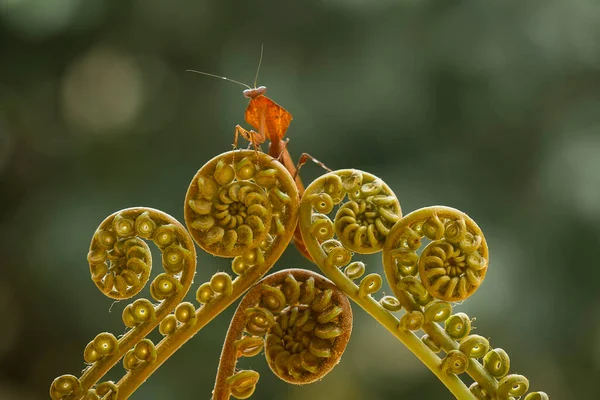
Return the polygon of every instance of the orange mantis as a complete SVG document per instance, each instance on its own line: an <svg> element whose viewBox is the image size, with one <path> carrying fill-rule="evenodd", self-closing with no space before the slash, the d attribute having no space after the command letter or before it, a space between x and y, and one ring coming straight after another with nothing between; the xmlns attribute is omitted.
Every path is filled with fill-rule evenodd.
<svg viewBox="0 0 600 400"><path fill-rule="evenodd" d="M243 91L243 95L250 100L245 112L245 121L254 129L249 131L237 124L235 128L234 147L237 147L238 135L244 137L256 149L267 140L269 141L268 154L281 162L294 178L301 198L305 188L298 174L300 168L310 159L328 171L332 171L318 160L306 153L302 153L297 164L294 163L287 147L289 140L284 138L292 119L292 114L265 95L267 88L263 86L256 87L256 83L262 60L263 51L261 47L261 55L253 87L238 81L221 76L194 70L188 71L234 82L247 88ZM300 232L299 226L296 226L293 238L294 245L307 260L313 261L305 245Z"/></svg>

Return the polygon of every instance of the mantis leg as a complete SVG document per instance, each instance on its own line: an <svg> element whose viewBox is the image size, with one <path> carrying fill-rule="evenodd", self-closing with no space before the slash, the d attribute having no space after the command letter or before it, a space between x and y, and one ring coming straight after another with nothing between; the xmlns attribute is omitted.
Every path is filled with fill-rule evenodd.
<svg viewBox="0 0 600 400"><path fill-rule="evenodd" d="M310 160L317 164L328 172L332 172L333 171L329 168L323 163L314 157L307 153L302 153L298 160L295 173L293 177L295 179L299 172L301 167L305 164Z"/></svg>
<svg viewBox="0 0 600 400"><path fill-rule="evenodd" d="M236 125L235 130L234 142L233 144L234 148L238 148L238 139L240 135L254 147L256 151L260 150L260 144L264 143L265 139L265 135L258 132L252 130L248 131L239 125Z"/></svg>

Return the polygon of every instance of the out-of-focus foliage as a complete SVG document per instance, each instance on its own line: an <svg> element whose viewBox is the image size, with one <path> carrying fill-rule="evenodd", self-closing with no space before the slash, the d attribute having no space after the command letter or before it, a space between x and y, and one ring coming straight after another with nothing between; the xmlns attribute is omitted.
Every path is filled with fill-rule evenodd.
<svg viewBox="0 0 600 400"><path fill-rule="evenodd" d="M233 84L183 72L191 67L252 83L262 42L266 51L258 83L268 86L270 96L293 114L289 147L294 156L307 151L333 168L360 168L382 177L396 192L406 213L424 205L443 204L462 209L478 222L489 242L491 260L487 278L479 291L461 307L476 319L477 332L511 354L513 370L529 377L532 390L544 390L556 399L588 399L600 397L600 295L598 290L600 242L600 8L596 0L456 1L329 0L236 2L184 0L0 0L0 354L0 399L45 399L51 380L60 374L81 372L83 346L101 330L121 334L121 304L112 305L90 282L86 255L92 234L103 218L118 209L139 205L159 208L182 221L183 199L191 177L208 159L231 148L235 123L242 123L246 100ZM357 309L354 334L340 365L320 383L305 387L287 386L269 374L265 363L250 366L262 374L255 398L326 399L451 398L443 385L376 322ZM191 341L142 386L133 399L186 399L210 397L230 309ZM197 283L228 266L227 261L199 254ZM312 267L291 247L275 268ZM322 171L312 165L301 171L306 182ZM117 369L109 376L117 380L122 372ZM374 256L371 268L382 262Z"/></svg>

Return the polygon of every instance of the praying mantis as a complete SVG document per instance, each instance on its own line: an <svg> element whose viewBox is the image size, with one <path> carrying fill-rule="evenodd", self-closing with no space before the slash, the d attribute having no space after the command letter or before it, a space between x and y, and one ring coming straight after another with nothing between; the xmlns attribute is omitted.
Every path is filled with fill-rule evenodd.
<svg viewBox="0 0 600 400"><path fill-rule="evenodd" d="M258 75L263 55L263 49L261 46L261 53L253 87L246 84L226 77L195 70L186 71L209 76L229 81L245 87L243 95L250 100L245 112L245 121L254 129L248 130L236 124L233 147L237 148L239 136L241 136L246 140L258 151L262 143L269 142L268 154L282 163L294 179L301 198L305 189L298 173L301 167L307 162L311 160L330 172L331 170L321 162L307 153L302 153L296 164L293 160L288 149L289 138L284 138L292 119L291 113L265 95L267 88L263 86L257 86ZM293 237L293 244L303 256L312 262L313 261L304 243L299 227L297 225Z"/></svg>

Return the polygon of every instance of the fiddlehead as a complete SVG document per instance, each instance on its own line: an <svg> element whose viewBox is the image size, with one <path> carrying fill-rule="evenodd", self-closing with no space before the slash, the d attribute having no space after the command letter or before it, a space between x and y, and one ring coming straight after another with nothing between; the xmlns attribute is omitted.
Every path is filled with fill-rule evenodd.
<svg viewBox="0 0 600 400"><path fill-rule="evenodd" d="M252 395L259 377L257 372L248 370L234 372L238 357L250 357L264 351L268 364L273 372L284 381L295 384L307 384L323 378L339 361L349 339L352 327L352 312L347 296L327 279L311 271L296 269L290 269L277 272L266 277L247 293L238 307L232 320L222 352L213 395L214 400L228 399L232 396L239 399L245 399Z"/></svg>
<svg viewBox="0 0 600 400"><path fill-rule="evenodd" d="M488 262L488 249L481 230L469 217L457 210L445 207L432 207L417 211L401 219L399 204L392 192L381 180L365 172L354 170L341 170L327 174L316 180L307 188L301 204L299 223L305 243L314 260L330 279L401 341L439 378L456 397L461 399L486 398L507 398L525 394L528 389L527 379L518 375L506 375L509 371L498 361L488 362L484 368L475 360L488 354L489 342L476 335L469 335L472 321L463 313L452 315L451 302L460 301L470 296L478 289L486 274ZM366 274L366 266L360 261L354 261L351 251L360 254L372 253L382 249L386 276L395 296L383 296L378 302L373 298L382 286L382 277L376 273ZM458 377L463 372L469 373L476 382L469 389ZM500 383L488 372L487 368L503 371ZM422 240L430 240L429 244L421 251ZM404 313L398 319L394 313L402 309ZM536 392L529 396L544 396L543 392ZM334 222L327 215L335 212ZM443 330L437 322L446 322ZM420 329L427 334L419 337ZM490 354L490 360L500 359ZM446 356L437 356L442 350Z"/></svg>
<svg viewBox="0 0 600 400"><path fill-rule="evenodd" d="M438 299L453 302L464 300L474 293L483 281L488 268L488 247L482 232L475 222L465 214L452 208L439 206L423 208L408 215L393 228L388 238L387 245L383 253L386 276L392 287L396 287L404 280L403 286L407 288L412 285L413 277L418 273L421 282L428 295ZM421 254L416 254L425 238L431 242L423 248ZM421 303L428 297L421 297Z"/></svg>
<svg viewBox="0 0 600 400"><path fill-rule="evenodd" d="M123 313L124 324L130 329L119 339L109 333L101 333L87 345L84 351L84 360L89 365L80 378L70 375L62 375L51 384L50 393L52 399L98 398L109 394L115 399L118 391L116 385L107 381L91 389L93 385L135 345L138 354L142 354L147 348L147 358L152 358L152 342L140 346L140 341L160 323L180 302L190 288L196 267L196 252L191 238L183 226L172 217L158 210L138 207L122 210L111 215L102 222L93 236L88 256L92 280L105 295L113 299L127 299L138 293L149 279L152 260L149 247L143 239L153 241L162 252L162 262L165 272L157 276L151 284L150 293L158 305L146 299L138 299L126 307Z"/></svg>
<svg viewBox="0 0 600 400"><path fill-rule="evenodd" d="M465 313L452 314L452 302L465 300L476 291L485 277L489 260L487 243L481 230L472 219L460 211L449 207L436 206L423 208L407 215L390 230L383 251L383 262L386 276L395 295L407 313L421 313L425 320L420 328L424 333L422 339L434 353L445 352L441 365L442 370L455 374L467 373L476 381L469 389L477 399L506 399L523 395L528 391L529 381L522 375L508 375L510 367L508 355L501 349L490 349L489 341L482 336L471 334L471 321ZM543 392L530 393L529 398L536 396L546 396ZM422 241L430 241L424 247ZM483 357L483 366L479 361Z"/></svg>

